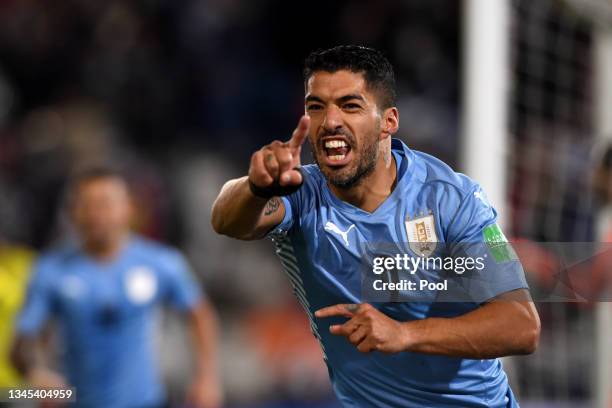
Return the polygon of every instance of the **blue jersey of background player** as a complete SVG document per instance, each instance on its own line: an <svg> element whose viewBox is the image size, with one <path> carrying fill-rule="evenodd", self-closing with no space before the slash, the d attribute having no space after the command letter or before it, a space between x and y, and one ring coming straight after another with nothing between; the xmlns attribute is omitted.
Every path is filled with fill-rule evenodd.
<svg viewBox="0 0 612 408"><path fill-rule="evenodd" d="M204 299L197 283L192 277L185 259L177 250L143 239L129 232L130 208L127 186L118 173L104 169L93 169L78 176L71 187L71 214L80 240L48 252L38 259L23 309L19 317L14 355L15 363L35 387L58 387L73 386L76 390L76 405L84 407L156 407L164 405L166 397L161 381L155 347L157 306L167 304L187 314L190 328L194 335L198 372L188 395L190 406L211 408L220 406L221 395L216 369L216 324L212 308ZM57 320L64 352L63 369L65 377L46 368L33 359L35 342L50 319Z"/></svg>
<svg viewBox="0 0 612 408"><path fill-rule="evenodd" d="M277 244L277 252L310 319L313 332L322 345L336 395L346 407L501 407L517 405L497 356L532 353L539 339L539 318L528 294L519 261L496 253L487 258L485 273L496 278L476 292L473 301L446 303L429 302L383 303L370 304L363 301L361 268L364 244L423 242L447 247L450 254L459 242L481 243L482 250L503 238L492 209L477 184L432 157L412 150L390 136L398 130L399 116L394 104L394 83L392 67L378 51L362 47L342 46L310 54L305 66L305 113L288 143L275 141L253 154L248 176L226 183L213 207L212 222L217 232L242 239L260 239L271 232ZM302 142L309 137L316 164L298 169Z"/></svg>

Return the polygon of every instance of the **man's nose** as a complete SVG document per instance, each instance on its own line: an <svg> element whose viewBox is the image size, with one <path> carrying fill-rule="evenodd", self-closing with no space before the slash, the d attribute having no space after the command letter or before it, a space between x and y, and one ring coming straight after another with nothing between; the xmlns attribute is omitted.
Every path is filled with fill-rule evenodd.
<svg viewBox="0 0 612 408"><path fill-rule="evenodd" d="M322 125L324 129L328 132L332 132L337 129L342 127L343 123L341 111L337 106L332 105L326 109L324 121Z"/></svg>

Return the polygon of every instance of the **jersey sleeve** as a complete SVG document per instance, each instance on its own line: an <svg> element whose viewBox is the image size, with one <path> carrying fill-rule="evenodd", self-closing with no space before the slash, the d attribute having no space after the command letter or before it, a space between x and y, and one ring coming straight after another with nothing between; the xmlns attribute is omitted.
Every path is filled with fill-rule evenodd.
<svg viewBox="0 0 612 408"><path fill-rule="evenodd" d="M21 334L31 336L37 335L41 331L52 316L54 312L53 276L53 266L47 261L38 259L33 266L32 276L29 282L25 300L17 319L16 331Z"/></svg>
<svg viewBox="0 0 612 408"><path fill-rule="evenodd" d="M461 274L454 272L453 278L457 280L464 288L473 302L482 303L506 292L528 287L525 277L523 268L516 254L497 223L497 212L489 203L484 193L479 185L475 184L464 197L457 210L447 230L446 240L450 253L453 258L473 259L477 267Z"/></svg>
<svg viewBox="0 0 612 408"><path fill-rule="evenodd" d="M312 207L313 195L313 191L316 187L314 183L316 183L313 165L302 166L302 172L304 179L303 185L298 190L291 194L286 196L280 197L283 203L285 210L285 214L281 223L271 230L267 235L273 238L276 236L283 236L291 233L296 225L300 224L301 217Z"/></svg>
<svg viewBox="0 0 612 408"><path fill-rule="evenodd" d="M189 264L185 258L180 252L172 250L164 256L163 263L163 269L165 273L164 279L165 285L165 301L173 307L181 311L186 311L191 309L201 302L205 296L199 284L195 278Z"/></svg>
<svg viewBox="0 0 612 408"><path fill-rule="evenodd" d="M282 201L284 206L285 212L284 216L280 224L279 224L267 234L271 236L283 235L290 231L294 223L293 216L294 213L291 200L287 197L279 197Z"/></svg>

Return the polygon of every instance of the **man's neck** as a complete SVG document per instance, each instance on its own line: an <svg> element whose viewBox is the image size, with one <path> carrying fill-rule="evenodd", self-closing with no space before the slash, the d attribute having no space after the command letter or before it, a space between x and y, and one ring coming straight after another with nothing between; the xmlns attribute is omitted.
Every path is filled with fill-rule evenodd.
<svg viewBox="0 0 612 408"><path fill-rule="evenodd" d="M397 165L394 157L389 150L389 153L380 154L375 169L370 175L363 179L359 185L350 189L342 189L328 184L331 190L336 197L357 207L367 212L372 213L382 204L395 188L397 176Z"/></svg>
<svg viewBox="0 0 612 408"><path fill-rule="evenodd" d="M85 242L83 248L88 255L101 262L109 262L115 259L119 254L128 240L129 233L126 233L104 243L89 243Z"/></svg>

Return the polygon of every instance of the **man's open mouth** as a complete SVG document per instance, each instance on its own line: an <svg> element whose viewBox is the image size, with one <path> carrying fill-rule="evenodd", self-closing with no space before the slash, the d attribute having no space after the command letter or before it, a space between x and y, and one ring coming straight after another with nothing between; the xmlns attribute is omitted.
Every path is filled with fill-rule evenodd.
<svg viewBox="0 0 612 408"><path fill-rule="evenodd" d="M328 138L323 141L325 156L326 160L325 161L327 165L332 166L337 166L344 165L350 161L350 156L351 148L347 141L341 138L335 138L331 137L333 138Z"/></svg>

